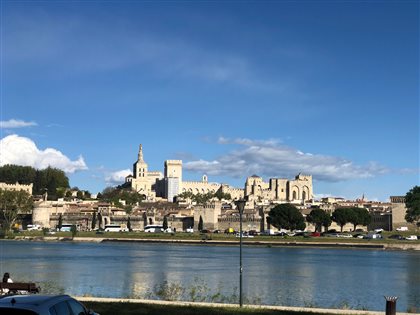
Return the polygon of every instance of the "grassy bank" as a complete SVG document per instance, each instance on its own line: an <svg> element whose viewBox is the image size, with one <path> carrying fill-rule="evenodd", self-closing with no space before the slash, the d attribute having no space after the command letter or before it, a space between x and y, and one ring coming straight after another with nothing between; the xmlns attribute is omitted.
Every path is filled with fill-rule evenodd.
<svg viewBox="0 0 420 315"><path fill-rule="evenodd" d="M177 241L200 241L204 240L219 241L239 242L239 239L233 235L221 234L209 234L203 235L199 233L155 233L133 232L122 233L118 232L107 232L98 234L94 232L78 232L76 238L97 239L109 239L154 240ZM419 241L413 241L389 239L388 236L394 234L398 234L405 236L416 233L408 232L403 232L399 233L391 232L383 232L383 239L370 239L327 237L279 236L258 236L251 238L243 238L244 244L252 245L253 243L264 242L268 242L272 244L276 244L296 242L307 243L325 243L338 244L336 243L359 244L419 244ZM56 238L71 238L71 232L58 232L52 235L45 235L40 231L23 231L25 232L14 233L8 236L8 238L37 237L42 237L46 236Z"/></svg>
<svg viewBox="0 0 420 315"><path fill-rule="evenodd" d="M137 314L158 315L166 314L177 315L204 315L202 314L211 315L269 315L305 315L324 314L322 313L275 310L268 309L248 308L216 307L210 307L190 305L186 306L174 305L163 305L155 304L133 303L104 302L83 302L87 307L103 315L133 315ZM360 315L367 312L360 311ZM331 315L332 313L327 314Z"/></svg>

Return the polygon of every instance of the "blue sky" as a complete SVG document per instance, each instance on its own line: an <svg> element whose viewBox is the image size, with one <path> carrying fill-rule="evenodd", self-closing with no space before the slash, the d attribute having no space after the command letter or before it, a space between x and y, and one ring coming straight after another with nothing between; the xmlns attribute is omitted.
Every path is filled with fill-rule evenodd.
<svg viewBox="0 0 420 315"><path fill-rule="evenodd" d="M95 192L120 182L137 157L138 145L142 143L149 170L162 170L165 159L183 159L184 179L199 180L204 172L213 181L243 187L246 177L255 174L267 179L271 177L292 177L300 172L314 175L314 193L318 196L328 195L356 198L363 194L370 199L385 200L391 195L402 195L419 183L419 1L40 1L1 1L1 142L0 165L10 163L40 167L53 166L66 170L72 185Z"/></svg>

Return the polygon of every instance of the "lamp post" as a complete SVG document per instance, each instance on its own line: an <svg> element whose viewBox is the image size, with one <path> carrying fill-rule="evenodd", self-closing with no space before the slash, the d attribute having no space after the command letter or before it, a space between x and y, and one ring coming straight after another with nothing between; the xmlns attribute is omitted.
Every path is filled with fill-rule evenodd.
<svg viewBox="0 0 420 315"><path fill-rule="evenodd" d="M239 211L240 219L239 242L240 240L240 263L239 276L240 274L239 283L239 304L241 308L243 306L242 289L242 275L243 271L242 264L242 217L243 211L247 200L241 199L235 202L235 203Z"/></svg>

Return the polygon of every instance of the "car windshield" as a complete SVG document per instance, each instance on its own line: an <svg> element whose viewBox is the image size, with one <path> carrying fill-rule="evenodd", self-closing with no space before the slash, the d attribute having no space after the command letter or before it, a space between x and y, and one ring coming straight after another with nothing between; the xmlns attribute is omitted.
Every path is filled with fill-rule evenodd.
<svg viewBox="0 0 420 315"><path fill-rule="evenodd" d="M39 314L33 311L29 310L14 308L0 308L0 312L1 314L16 315L39 315Z"/></svg>

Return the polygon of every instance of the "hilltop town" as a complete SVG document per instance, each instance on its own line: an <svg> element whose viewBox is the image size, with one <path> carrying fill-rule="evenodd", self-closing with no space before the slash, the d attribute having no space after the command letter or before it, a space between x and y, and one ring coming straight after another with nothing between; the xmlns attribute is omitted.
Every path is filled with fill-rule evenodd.
<svg viewBox="0 0 420 315"><path fill-rule="evenodd" d="M94 198L81 198L77 191L70 192L71 198L58 198L58 200L48 200L47 195L35 196L35 204L31 214L24 216L21 225L32 223L47 228L55 228L61 222L77 225L81 230L90 230L92 221L99 217L98 227L103 227L108 224L126 226L129 219L132 230L144 230L146 225L161 224L165 217L170 227L181 232L198 225L200 217L206 229L214 230L239 229L239 214L235 204L236 200L247 199L243 215L244 229L262 232L274 228L268 224L266 219L270 209L279 204L290 203L296 206L305 218L314 207L318 207L331 215L335 209L343 207L359 207L367 209L373 218L368 229L381 228L385 230L391 230L407 224L404 217L406 211L404 197L390 197L390 202L377 202L365 200L364 197L356 200L347 200L337 197L329 197L314 200L312 175L297 174L294 179L280 178L270 178L267 183L261 177L254 175L247 177L243 188L235 188L226 184L210 182L207 175L203 175L201 181L182 181L182 160L165 160L164 165L164 172L148 170L148 165L145 160L142 145L140 145L136 160L133 165L133 174L128 175L121 187L137 192L141 197L142 201L136 203L131 207L124 207L127 200L119 200L118 203L104 202ZM12 184L0 183L0 189L23 190L31 194L33 185ZM354 225L348 224L344 226L344 231L351 231ZM307 221L307 230L312 231L316 228ZM197 202L197 196L206 197L204 202ZM334 221L330 228L339 229Z"/></svg>

